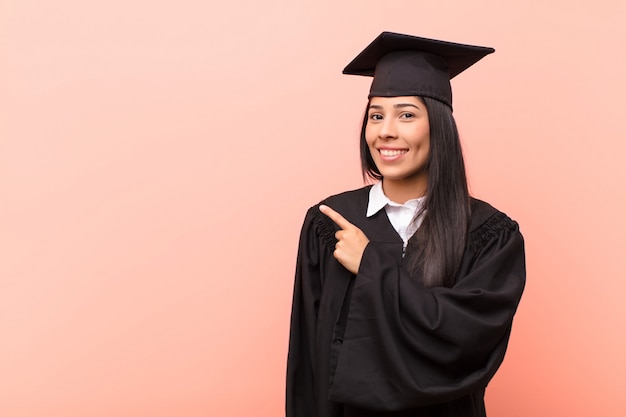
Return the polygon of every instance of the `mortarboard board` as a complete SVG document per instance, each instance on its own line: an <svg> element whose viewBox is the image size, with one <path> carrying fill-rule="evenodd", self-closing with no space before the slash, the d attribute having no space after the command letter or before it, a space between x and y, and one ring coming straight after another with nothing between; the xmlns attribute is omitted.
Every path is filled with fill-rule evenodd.
<svg viewBox="0 0 626 417"><path fill-rule="evenodd" d="M389 32L383 32L343 69L343 74L370 76L374 77L371 87L369 97L378 96L384 97L405 96L424 96L436 99L452 107L452 94L450 84L451 79L487 55L494 52L493 48L461 44Z"/></svg>

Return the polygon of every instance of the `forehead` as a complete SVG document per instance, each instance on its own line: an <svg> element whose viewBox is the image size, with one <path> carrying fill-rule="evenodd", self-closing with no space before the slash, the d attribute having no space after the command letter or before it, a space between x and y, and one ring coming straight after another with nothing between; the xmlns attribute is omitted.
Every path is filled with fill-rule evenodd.
<svg viewBox="0 0 626 417"><path fill-rule="evenodd" d="M414 96L405 96L387 97L383 97L375 96L370 98L369 106L374 106L391 107L404 104L411 104L422 108L424 107L424 103L421 98Z"/></svg>

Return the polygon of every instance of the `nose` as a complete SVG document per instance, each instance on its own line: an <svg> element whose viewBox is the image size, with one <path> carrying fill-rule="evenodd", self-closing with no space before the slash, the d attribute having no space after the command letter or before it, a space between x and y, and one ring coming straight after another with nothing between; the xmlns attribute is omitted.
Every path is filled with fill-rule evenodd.
<svg viewBox="0 0 626 417"><path fill-rule="evenodd" d="M380 126L379 134L379 138L384 139L393 139L397 137L397 128L395 120L392 118L385 118Z"/></svg>

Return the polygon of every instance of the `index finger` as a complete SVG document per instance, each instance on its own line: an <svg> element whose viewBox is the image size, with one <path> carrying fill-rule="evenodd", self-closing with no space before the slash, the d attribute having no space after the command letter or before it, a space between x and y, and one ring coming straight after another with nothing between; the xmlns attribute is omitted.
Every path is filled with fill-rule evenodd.
<svg viewBox="0 0 626 417"><path fill-rule="evenodd" d="M331 208L325 205L320 205L319 208L321 212L330 218L334 222L342 229L347 229L355 226L347 220L340 214Z"/></svg>

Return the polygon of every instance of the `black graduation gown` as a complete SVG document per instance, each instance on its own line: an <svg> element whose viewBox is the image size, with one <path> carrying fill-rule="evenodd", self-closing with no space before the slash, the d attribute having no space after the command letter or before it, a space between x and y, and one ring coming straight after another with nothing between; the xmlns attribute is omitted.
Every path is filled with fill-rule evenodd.
<svg viewBox="0 0 626 417"><path fill-rule="evenodd" d="M525 261L523 240L516 222L484 202L472 199L472 216L467 246L455 283L451 288L425 288L418 277L410 276L403 264L401 239L391 225L384 209L371 217L366 217L370 186L330 197L322 202L337 211L366 234L370 242L366 248L356 277L344 268L333 256L337 226L314 206L307 213L300 238L293 299L287 371L286 417L372 417L377 416L446 417L485 417L484 396L485 388L504 358L513 318L525 284Z"/></svg>

